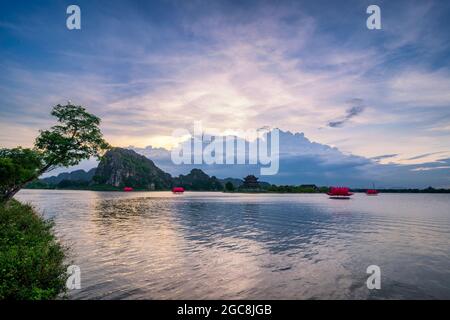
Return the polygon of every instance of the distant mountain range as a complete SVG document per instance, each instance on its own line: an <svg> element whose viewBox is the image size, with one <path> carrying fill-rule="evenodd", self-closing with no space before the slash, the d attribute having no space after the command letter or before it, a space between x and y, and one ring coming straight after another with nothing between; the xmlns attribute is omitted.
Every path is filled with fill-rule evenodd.
<svg viewBox="0 0 450 320"><path fill-rule="evenodd" d="M187 190L198 191L223 191L228 181L232 184L234 190L248 192L248 189L243 188L243 179L231 178L220 179L214 176L210 176L200 169L195 168L185 175L181 174L177 177L173 177L168 173L158 168L152 160L130 149L118 148L113 148L105 154L97 167L88 171L82 170L76 170L69 173L61 173L55 176L40 179L27 185L27 188L36 189L115 190L121 190L125 187L131 187L137 190L168 190L174 186L183 187ZM276 185L265 182L259 182L258 191L284 193L326 192L328 188L311 185ZM429 187L425 189L382 189L381 192L414 192L437 193L449 193L450 189L436 189ZM354 189L363 193L366 189Z"/></svg>
<svg viewBox="0 0 450 320"><path fill-rule="evenodd" d="M61 173L55 176L40 179L28 185L27 188L72 189L119 190L125 187L131 187L137 190L167 190L175 186L179 186L183 187L187 190L206 191L222 191L226 182L231 181L235 187L241 186L243 182L241 179L229 178L222 180L209 176L200 169L192 169L189 174L173 177L156 166L152 160L129 149L119 148L113 148L104 155L97 168L94 168L88 171L80 170L73 171L69 173ZM263 182L262 185L270 185Z"/></svg>
<svg viewBox="0 0 450 320"><path fill-rule="evenodd" d="M86 172L85 170L76 170L69 173L66 172L58 174L57 176L48 177L40 180L50 185L56 185L60 183L65 180L68 181L91 181L95 173L96 169L97 168L94 168Z"/></svg>
<svg viewBox="0 0 450 320"><path fill-rule="evenodd" d="M311 141L302 133L295 133L279 130L279 172L275 175L263 177L264 181L278 185L298 185L303 184L330 185L343 185L361 189L369 188L374 184L379 188L394 189L418 188L422 189L430 186L449 188L449 175L450 159L444 153L439 161L424 162L415 164L380 163L381 159L390 159L394 156L401 157L400 155L390 154L376 156L369 158L343 153L339 149ZM129 146L128 148L149 159L160 169L174 177L189 174L192 169L200 169L211 177L216 176L220 182L230 178L236 187L243 182L232 180L251 174L258 176L261 168L260 164L176 164L171 160L171 151L163 148L155 148L150 146L143 148ZM89 169L99 164L92 159L81 164L73 169ZM85 181L82 179L61 179L58 183L63 180L69 180L73 184L77 181ZM61 172L64 168L60 168L54 172ZM181 143L192 143L187 140ZM54 181L46 181L53 185ZM60 179L58 175L55 179ZM88 184L84 182L80 185ZM65 184L71 184L66 181Z"/></svg>
<svg viewBox="0 0 450 320"><path fill-rule="evenodd" d="M336 148L309 140L303 133L279 130L279 170L277 174L260 178L269 183L279 185L296 185L305 184L328 185L344 185L362 189L369 188L374 184L379 188L391 189L424 188L431 186L442 188L450 188L450 158L443 152L440 161L433 161L407 164L389 163L382 164L387 160L402 159L402 154L383 154L369 158L345 153ZM152 160L157 167L175 177L189 174L192 169L199 169L211 176L215 176L220 180L228 177L241 178L249 174L260 175L261 164L176 164L171 160L171 150L149 146L143 148L130 146L126 147ZM90 169L99 164L94 159L90 159L71 169ZM189 139L181 143L191 144ZM63 168L58 168L55 172L62 172ZM236 137L237 141L243 142L241 138Z"/></svg>

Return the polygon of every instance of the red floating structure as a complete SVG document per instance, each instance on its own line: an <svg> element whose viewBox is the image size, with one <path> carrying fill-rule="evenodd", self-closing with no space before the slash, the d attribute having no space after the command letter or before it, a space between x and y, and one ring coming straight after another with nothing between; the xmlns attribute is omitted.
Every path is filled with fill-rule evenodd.
<svg viewBox="0 0 450 320"><path fill-rule="evenodd" d="M123 191L128 192L133 191L133 188L131 187L125 187L124 186Z"/></svg>
<svg viewBox="0 0 450 320"><path fill-rule="evenodd" d="M375 189L375 183L373 183L373 185L372 189L368 189L366 190L366 194L369 196L374 196L378 195L379 191L378 193L378 190Z"/></svg>
<svg viewBox="0 0 450 320"><path fill-rule="evenodd" d="M174 187L172 190L173 193L175 194L179 194L184 193L185 189L182 187Z"/></svg>
<svg viewBox="0 0 450 320"><path fill-rule="evenodd" d="M349 199L353 194L348 187L331 187L328 193L327 193L330 197L332 199Z"/></svg>

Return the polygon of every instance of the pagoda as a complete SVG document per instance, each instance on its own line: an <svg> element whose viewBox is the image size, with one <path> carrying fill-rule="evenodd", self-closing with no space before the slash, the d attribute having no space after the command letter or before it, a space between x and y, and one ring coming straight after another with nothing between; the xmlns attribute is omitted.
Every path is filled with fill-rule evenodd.
<svg viewBox="0 0 450 320"><path fill-rule="evenodd" d="M253 175L249 175L245 177L243 183L242 188L249 189L257 189L261 186L259 186L258 178Z"/></svg>

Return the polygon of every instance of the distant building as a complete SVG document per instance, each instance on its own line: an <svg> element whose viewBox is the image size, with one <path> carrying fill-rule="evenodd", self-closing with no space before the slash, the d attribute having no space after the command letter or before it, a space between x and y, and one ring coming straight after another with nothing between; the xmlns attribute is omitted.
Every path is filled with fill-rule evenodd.
<svg viewBox="0 0 450 320"><path fill-rule="evenodd" d="M242 187L242 188L249 189L256 189L260 187L258 180L258 178L253 175L249 175L245 177L244 180Z"/></svg>

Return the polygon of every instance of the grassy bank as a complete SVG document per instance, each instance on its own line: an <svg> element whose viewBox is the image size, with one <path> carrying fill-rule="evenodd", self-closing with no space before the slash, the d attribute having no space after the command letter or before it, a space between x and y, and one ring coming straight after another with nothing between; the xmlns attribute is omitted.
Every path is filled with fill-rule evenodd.
<svg viewBox="0 0 450 320"><path fill-rule="evenodd" d="M52 232L52 223L44 220L34 212L31 206L21 204L13 199L8 205L0 204L0 299L34 300L39 299L54 299L65 290L66 274L66 266L64 262L66 253L64 249L57 241Z"/></svg>

